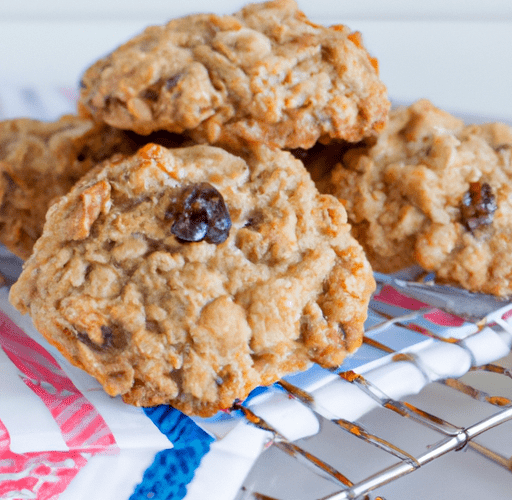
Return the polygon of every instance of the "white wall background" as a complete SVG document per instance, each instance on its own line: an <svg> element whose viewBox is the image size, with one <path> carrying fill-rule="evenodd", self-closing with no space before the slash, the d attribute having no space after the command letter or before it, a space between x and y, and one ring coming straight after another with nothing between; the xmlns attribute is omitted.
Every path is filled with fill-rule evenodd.
<svg viewBox="0 0 512 500"><path fill-rule="evenodd" d="M86 17L96 19L107 16L119 19L162 17L171 12L177 16L195 12L203 12L232 13L245 3L238 0L219 0L215 2L206 2L202 0L177 1L173 0L76 0L72 2L68 0L13 0L0 2L0 17L7 19L21 19L34 18L38 20L47 19L54 20ZM351 19L377 19L410 20L415 18L432 19L502 20L505 16L510 20L512 16L512 3L508 0L424 0L420 2L411 0L298 0L301 8L311 17L330 19L335 15L343 15Z"/></svg>
<svg viewBox="0 0 512 500"><path fill-rule="evenodd" d="M313 21L325 24L342 23L362 32L365 43L371 53L379 59L382 77L393 100L400 102L410 102L422 97L430 98L434 103L451 111L512 121L512 0L431 0L298 0L299 6ZM0 0L0 86L76 85L83 70L96 59L108 52L150 24L161 24L170 18L196 12L232 13L246 3L239 0L220 0L211 3L204 0L96 0L80 1L58 0Z"/></svg>

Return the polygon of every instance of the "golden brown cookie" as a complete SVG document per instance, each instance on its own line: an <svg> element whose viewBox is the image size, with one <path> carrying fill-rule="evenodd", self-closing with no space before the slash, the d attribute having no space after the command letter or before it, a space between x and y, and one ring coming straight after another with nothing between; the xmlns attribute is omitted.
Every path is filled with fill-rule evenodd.
<svg viewBox="0 0 512 500"><path fill-rule="evenodd" d="M232 16L200 14L173 20L163 26L152 26L93 65L83 75L79 106L80 113L122 129L129 129L143 135L158 130L189 134L198 142L233 146L239 141L252 143L258 142L283 148L310 148L319 140L323 142L339 139L355 142L382 129L386 121L389 104L385 87L379 78L376 60L370 57L362 44L360 35L339 24L329 28L311 23L292 0L277 0L249 5Z"/></svg>
<svg viewBox="0 0 512 500"><path fill-rule="evenodd" d="M319 194L302 164L290 154L260 146L239 157L215 147L203 145L173 149L149 144L127 159L107 163L89 172L70 192L50 208L43 234L17 283L12 287L10 300L22 313L30 312L37 329L73 363L97 378L111 396L121 395L126 402L136 405L170 404L188 414L209 415L232 404L237 397L243 399L256 386L271 383L290 372L306 368L313 361L325 366L336 366L361 343L368 302L375 285L371 270L360 245L352 238L343 206L332 196Z"/></svg>
<svg viewBox="0 0 512 500"><path fill-rule="evenodd" d="M373 146L354 149L345 154L343 161L332 173L329 191L344 200L355 237L362 243L373 266L378 271L391 272L412 264L418 264L428 271L434 271L439 280L456 284L472 291L504 296L512 295L512 128L504 124L465 125L463 121L435 107L429 101L421 100L408 107L392 110L388 127Z"/></svg>
<svg viewBox="0 0 512 500"><path fill-rule="evenodd" d="M0 241L11 251L22 259L27 259L37 238L41 235L47 209L53 200L66 193L77 180L97 163L117 153L126 153L135 151L135 145L125 134L108 126L95 124L91 120L70 116L65 116L53 123L27 119L16 119L0 122Z"/></svg>

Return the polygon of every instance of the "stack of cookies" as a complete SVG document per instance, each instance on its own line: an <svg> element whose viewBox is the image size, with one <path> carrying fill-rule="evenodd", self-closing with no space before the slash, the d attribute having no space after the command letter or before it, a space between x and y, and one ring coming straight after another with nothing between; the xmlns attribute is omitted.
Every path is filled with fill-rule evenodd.
<svg viewBox="0 0 512 500"><path fill-rule="evenodd" d="M251 390L315 363L334 368L361 344L369 299L375 287L371 266L388 272L416 263L466 287L502 295L510 293L510 264L506 278L496 277L508 265L508 226L511 132L503 126L468 127L424 101L390 113L385 85L379 79L377 62L365 50L360 35L340 25L327 28L311 23L292 0L277 0L249 5L232 16L194 15L151 27L90 67L83 76L77 114L49 124L23 119L0 123L0 242L27 262L19 279L11 289L10 300L21 312L30 314L37 329L73 363L94 376L110 395L135 405L170 404L188 414L208 416L246 397Z"/></svg>

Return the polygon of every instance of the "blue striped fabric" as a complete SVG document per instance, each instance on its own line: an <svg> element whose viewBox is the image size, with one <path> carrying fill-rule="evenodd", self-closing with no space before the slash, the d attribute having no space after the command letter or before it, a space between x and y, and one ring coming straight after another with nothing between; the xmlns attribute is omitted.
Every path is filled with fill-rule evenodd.
<svg viewBox="0 0 512 500"><path fill-rule="evenodd" d="M146 414L160 430L175 446L171 449L162 451L157 454L151 466L145 471L142 482L137 486L129 500L180 500L185 497L187 486L193 478L195 471L204 455L210 450L210 444L215 440L201 429L187 416L169 406L162 405L152 408L143 408Z"/></svg>

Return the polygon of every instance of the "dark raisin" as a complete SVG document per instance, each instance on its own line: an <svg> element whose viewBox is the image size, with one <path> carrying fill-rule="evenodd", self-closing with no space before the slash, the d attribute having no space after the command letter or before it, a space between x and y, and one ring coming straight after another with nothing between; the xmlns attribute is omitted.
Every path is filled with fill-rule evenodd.
<svg viewBox="0 0 512 500"><path fill-rule="evenodd" d="M80 151L77 155L77 159L79 162L83 162L84 161L90 156L91 156L91 152L89 146L85 145Z"/></svg>
<svg viewBox="0 0 512 500"><path fill-rule="evenodd" d="M149 87L145 89L140 93L140 97L149 101L153 102L157 102L163 89L168 91L172 91L177 84L180 78L181 78L181 74L178 74L166 80L160 79L153 84Z"/></svg>
<svg viewBox="0 0 512 500"><path fill-rule="evenodd" d="M264 221L265 217L263 213L259 211L254 211L249 214L249 215L245 224L244 223L244 227L249 228L256 230L259 228L263 221Z"/></svg>
<svg viewBox="0 0 512 500"><path fill-rule="evenodd" d="M102 246L105 251L109 252L116 246L116 242L112 240L108 239L110 240L105 241Z"/></svg>
<svg viewBox="0 0 512 500"><path fill-rule="evenodd" d="M10 174L4 171L3 170L2 175L6 182L8 191L14 191L18 186Z"/></svg>
<svg viewBox="0 0 512 500"><path fill-rule="evenodd" d="M82 342L93 350L102 352L114 349L120 349L126 346L127 341L126 338L126 331L118 326L111 326L101 325L102 343L100 344L92 340L87 333L81 332L77 332L77 338Z"/></svg>
<svg viewBox="0 0 512 500"><path fill-rule="evenodd" d="M223 198L219 191L208 183L200 183L185 188L182 193L179 202L168 209L165 217L174 219L170 232L175 235L178 239L187 242L196 242L204 240L210 243L219 244L223 242L228 238L231 227L231 219Z"/></svg>
<svg viewBox="0 0 512 500"><path fill-rule="evenodd" d="M159 95L159 93L154 89L148 88L142 93L142 97L145 99L155 102L158 101Z"/></svg>
<svg viewBox="0 0 512 500"><path fill-rule="evenodd" d="M489 184L477 182L471 182L468 190L464 195L462 200L461 213L462 221L466 228L472 232L482 226L486 226L492 224L494 213L497 209L496 201Z"/></svg>
<svg viewBox="0 0 512 500"><path fill-rule="evenodd" d="M171 90L176 86L178 82L181 77L181 74L177 74L167 79L165 86L166 86L166 90Z"/></svg>
<svg viewBox="0 0 512 500"><path fill-rule="evenodd" d="M101 331L103 339L103 347L108 348L112 347L114 342L114 337L112 328L108 327L109 326L102 325L101 327Z"/></svg>
<svg viewBox="0 0 512 500"><path fill-rule="evenodd" d="M111 96L107 96L105 99L104 103L104 107L106 108L108 112L112 112L112 110L113 110L124 105L123 101L117 97Z"/></svg>

